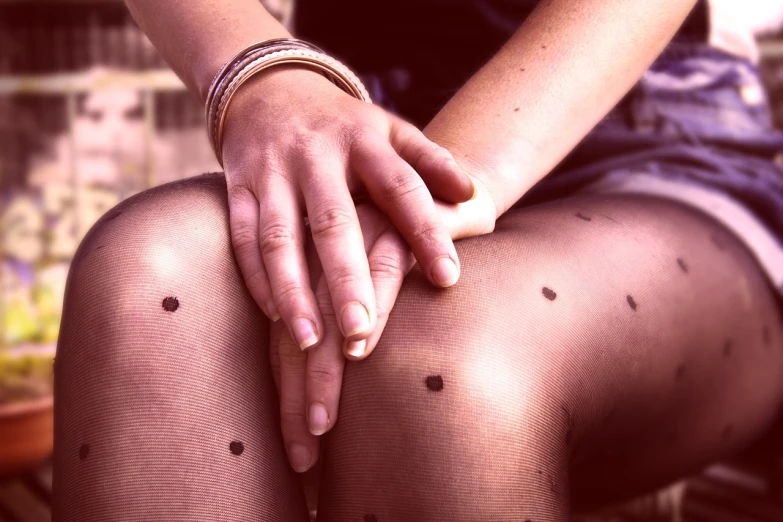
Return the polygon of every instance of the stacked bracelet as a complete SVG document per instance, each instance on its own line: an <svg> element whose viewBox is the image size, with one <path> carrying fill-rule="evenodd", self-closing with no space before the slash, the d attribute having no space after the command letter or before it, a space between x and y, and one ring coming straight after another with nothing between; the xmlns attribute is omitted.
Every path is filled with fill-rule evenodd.
<svg viewBox="0 0 783 522"><path fill-rule="evenodd" d="M220 69L213 80L208 91L205 110L208 135L218 161L222 166L222 141L225 116L230 100L242 84L258 73L276 65L296 64L321 73L343 91L360 100L371 102L369 94L357 76L343 64L322 52L318 47L303 41L294 39L276 39L257 43L242 50Z"/></svg>

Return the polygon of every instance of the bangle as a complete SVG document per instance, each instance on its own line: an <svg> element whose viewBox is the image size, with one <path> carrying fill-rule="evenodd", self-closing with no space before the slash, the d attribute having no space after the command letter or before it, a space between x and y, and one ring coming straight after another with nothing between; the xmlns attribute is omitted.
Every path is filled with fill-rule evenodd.
<svg viewBox="0 0 783 522"><path fill-rule="evenodd" d="M222 66L213 79L208 90L205 105L205 117L207 125L208 138L214 149L215 127L215 113L218 103L230 82L245 65L261 56L277 50L292 48L307 48L320 52L318 48L302 40L283 38L279 38L255 43L243 49Z"/></svg>
<svg viewBox="0 0 783 522"><path fill-rule="evenodd" d="M327 55L311 44L296 39L277 39L254 44L244 49L218 71L210 86L205 107L208 135L217 159L222 167L222 148L223 128L228 105L240 86L252 77L269 68L279 65L296 64L321 73L343 91L360 100L371 103L369 93L355 74L339 61Z"/></svg>

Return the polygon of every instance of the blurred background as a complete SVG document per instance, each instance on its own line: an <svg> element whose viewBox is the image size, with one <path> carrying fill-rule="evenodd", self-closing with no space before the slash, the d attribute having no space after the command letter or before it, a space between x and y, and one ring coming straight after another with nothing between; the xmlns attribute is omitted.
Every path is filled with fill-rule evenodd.
<svg viewBox="0 0 783 522"><path fill-rule="evenodd" d="M47 463L52 443L52 370L69 262L84 234L104 212L134 193L165 182L219 169L204 132L202 110L133 22L121 0L66 1L0 0L0 522L50 520L51 468ZM695 482L680 484L638 502L620 514L603 515L599 520L783 520L783 488L740 466L716 466ZM761 65L773 103L778 126L783 128L783 40L779 20L754 20L752 9L747 11L748 22L765 29L760 41ZM270 0L262 2L283 22L291 22L293 0ZM734 488L733 501L715 500L728 484ZM692 501L687 511L680 508L688 490ZM741 515L730 510L741 505Z"/></svg>
<svg viewBox="0 0 783 522"><path fill-rule="evenodd" d="M81 239L99 217L120 201L146 188L200 173L221 170L208 143L203 122L203 111L134 23L121 0L42 1L0 0L0 522L50 521L51 469L47 462L52 450L52 370L69 263ZM264 5L283 22L290 21L293 0L263 0Z"/></svg>

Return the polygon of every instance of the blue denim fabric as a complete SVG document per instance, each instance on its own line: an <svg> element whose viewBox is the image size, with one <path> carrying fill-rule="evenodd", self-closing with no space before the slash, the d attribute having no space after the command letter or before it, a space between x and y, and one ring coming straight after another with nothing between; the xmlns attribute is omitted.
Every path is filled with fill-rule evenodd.
<svg viewBox="0 0 783 522"><path fill-rule="evenodd" d="M566 161L522 199L522 205L565 196L599 179L626 175L630 172L642 172L681 182L697 184L724 192L743 204L773 232L783 248L783 134L772 127L770 110L756 66L746 60L703 45L671 45L653 65L631 92L583 141Z"/></svg>

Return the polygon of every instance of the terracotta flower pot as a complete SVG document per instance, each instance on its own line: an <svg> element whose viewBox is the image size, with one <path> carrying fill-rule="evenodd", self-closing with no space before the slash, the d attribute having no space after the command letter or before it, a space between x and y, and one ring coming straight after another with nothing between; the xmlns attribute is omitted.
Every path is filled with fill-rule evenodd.
<svg viewBox="0 0 783 522"><path fill-rule="evenodd" d="M33 468L50 456L53 448L53 398L50 396L39 399L16 402L0 406L0 475L4 475L22 471Z"/></svg>

